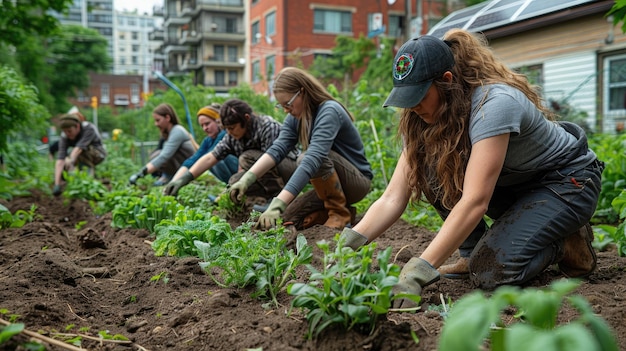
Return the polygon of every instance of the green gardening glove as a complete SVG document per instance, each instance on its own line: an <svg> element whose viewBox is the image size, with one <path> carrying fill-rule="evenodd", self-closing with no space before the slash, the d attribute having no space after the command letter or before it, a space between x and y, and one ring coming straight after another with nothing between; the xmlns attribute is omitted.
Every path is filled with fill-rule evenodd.
<svg viewBox="0 0 626 351"><path fill-rule="evenodd" d="M339 241L343 241L343 246L352 248L355 251L360 247L366 244L368 240L366 237L354 230L346 227L343 230L340 236Z"/></svg>
<svg viewBox="0 0 626 351"><path fill-rule="evenodd" d="M439 280L440 276L439 272L428 262L421 258L413 257L405 264L400 273L398 283L393 287L392 292L394 296L400 294L412 294L421 296L422 288ZM392 300L393 308L412 308L417 307L416 302L408 298L397 297L399 298Z"/></svg>
<svg viewBox="0 0 626 351"><path fill-rule="evenodd" d="M229 191L229 195L232 201L237 204L240 204L248 188L255 182L257 178L255 174L248 170L238 181L231 185Z"/></svg>
<svg viewBox="0 0 626 351"><path fill-rule="evenodd" d="M255 228L265 230L269 229L275 226L277 221L281 216L284 212L287 205L285 202L276 197L271 202L267 209L259 218Z"/></svg>
<svg viewBox="0 0 626 351"><path fill-rule="evenodd" d="M163 191L163 195L177 196L177 194L180 188L186 185L191 182L194 178L193 174L189 171L187 170L180 178L167 184Z"/></svg>

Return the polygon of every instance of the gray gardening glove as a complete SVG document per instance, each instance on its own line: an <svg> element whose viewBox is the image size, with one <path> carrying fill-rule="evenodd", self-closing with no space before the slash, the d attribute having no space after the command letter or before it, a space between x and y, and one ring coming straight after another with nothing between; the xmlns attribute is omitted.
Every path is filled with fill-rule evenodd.
<svg viewBox="0 0 626 351"><path fill-rule="evenodd" d="M193 174L191 172L187 170L180 178L167 184L163 191L163 195L177 196L178 191L184 186L191 182L194 178Z"/></svg>
<svg viewBox="0 0 626 351"><path fill-rule="evenodd" d="M422 258L412 257L402 269L399 276L399 280L392 290L393 295L404 293L419 295L421 296L422 288L435 282L440 279L440 274L432 265ZM414 301L406 298L399 298L392 301L393 308L412 308L417 307Z"/></svg>
<svg viewBox="0 0 626 351"><path fill-rule="evenodd" d="M240 204L247 190L257 179L256 175L248 170L238 181L231 185L229 191L229 195L232 201L237 204Z"/></svg>
<svg viewBox="0 0 626 351"><path fill-rule="evenodd" d="M137 173L132 175L129 179L129 183L132 185L136 185L136 183L138 179L144 177L148 172L147 166L146 168L145 166Z"/></svg>
<svg viewBox="0 0 626 351"><path fill-rule="evenodd" d="M344 247L349 247L356 251L360 247L366 244L368 240L366 237L354 230L346 227L343 230L340 236L339 241L344 241Z"/></svg>

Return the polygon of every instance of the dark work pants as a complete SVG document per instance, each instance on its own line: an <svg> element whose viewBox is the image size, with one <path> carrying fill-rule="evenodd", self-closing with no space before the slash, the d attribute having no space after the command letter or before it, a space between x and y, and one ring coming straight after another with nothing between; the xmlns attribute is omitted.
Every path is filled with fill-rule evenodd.
<svg viewBox="0 0 626 351"><path fill-rule="evenodd" d="M506 187L496 187L488 208L487 214L494 222L489 229L483 219L459 248L461 257L469 257L470 278L474 285L486 289L492 289L500 285L517 285L525 283L559 260L562 256L564 239L589 222L595 211L601 187L601 174L605 165L599 161L595 161L582 169L565 168L557 171L550 171L537 181ZM444 220L449 212L435 205Z"/></svg>

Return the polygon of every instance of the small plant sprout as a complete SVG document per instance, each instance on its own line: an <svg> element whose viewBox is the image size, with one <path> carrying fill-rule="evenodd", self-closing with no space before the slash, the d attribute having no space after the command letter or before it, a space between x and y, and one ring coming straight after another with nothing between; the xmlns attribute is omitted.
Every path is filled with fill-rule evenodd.
<svg viewBox="0 0 626 351"><path fill-rule="evenodd" d="M167 284L169 281L168 273L164 271L163 271L158 274L151 277L149 281L154 282L163 281L164 284Z"/></svg>

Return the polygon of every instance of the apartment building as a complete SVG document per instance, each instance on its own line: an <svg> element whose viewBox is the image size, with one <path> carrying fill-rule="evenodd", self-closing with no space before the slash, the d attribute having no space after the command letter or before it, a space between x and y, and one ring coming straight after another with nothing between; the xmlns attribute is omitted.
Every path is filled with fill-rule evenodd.
<svg viewBox="0 0 626 351"><path fill-rule="evenodd" d="M114 48L113 44L114 20L113 22L114 13L113 0L75 0L66 14L59 13L54 11L50 13L63 24L79 25L85 27L97 30L108 42L108 53L110 57L113 57Z"/></svg>
<svg viewBox="0 0 626 351"><path fill-rule="evenodd" d="M195 84L200 84L214 88L217 93L225 93L231 88L244 81L246 33L246 14L243 0L165 0L163 33L164 37L164 43L160 50L164 61L164 72L165 76L171 76L191 73Z"/></svg>
<svg viewBox="0 0 626 351"><path fill-rule="evenodd" d="M114 27L113 48L113 68L112 73L120 75L127 74L133 75L142 74L151 74L155 52L162 44L162 39L149 35L162 26L163 18L156 13L155 15L141 14L133 12L124 12L114 11L114 17L115 23Z"/></svg>

